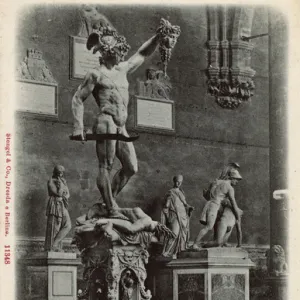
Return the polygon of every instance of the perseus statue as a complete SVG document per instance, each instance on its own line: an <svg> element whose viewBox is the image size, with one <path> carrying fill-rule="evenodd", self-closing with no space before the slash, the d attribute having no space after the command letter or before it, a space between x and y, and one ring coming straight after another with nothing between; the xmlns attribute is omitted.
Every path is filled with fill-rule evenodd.
<svg viewBox="0 0 300 300"><path fill-rule="evenodd" d="M84 102L91 93L93 95L99 108L90 139L96 140L96 149L98 160L99 170L99 174L97 178L97 185L104 202L107 208L108 216L120 218L125 217L115 208L118 208L115 198L124 187L128 181L138 170L138 164L135 150L132 141L134 140L128 135L125 124L126 124L128 113L129 94L128 89L129 85L127 77L140 67L144 62L156 49L160 45L166 49L173 48L177 40L178 35L174 35L171 24L167 22L165 27L161 24L155 35L148 40L127 60L124 59L130 48L124 36L119 35L116 30L109 26L102 26L96 31L89 35L86 46L95 53L100 52L99 65L88 71L83 81L78 88L72 100L72 108L74 119L74 123L73 134L70 139L84 141L90 138L85 134L83 122L84 108ZM120 160L122 166L110 182L110 172L116 157Z"/></svg>

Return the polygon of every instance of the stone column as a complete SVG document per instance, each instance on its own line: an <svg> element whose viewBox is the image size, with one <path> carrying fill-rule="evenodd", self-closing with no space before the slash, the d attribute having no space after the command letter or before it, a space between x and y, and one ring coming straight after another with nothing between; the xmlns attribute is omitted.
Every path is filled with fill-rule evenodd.
<svg viewBox="0 0 300 300"><path fill-rule="evenodd" d="M270 232L271 230L270 241L270 245L281 245L287 252L287 247L288 229L287 225L286 214L284 210L284 206L281 200L277 201L273 199L273 191L278 190L287 189L287 105L288 101L287 94L287 80L288 76L287 59L288 48L287 31L287 20L280 12L274 11L270 11L269 18L269 73L270 79L269 92L270 96L269 101L269 110L270 152L269 156L270 170Z"/></svg>
<svg viewBox="0 0 300 300"><path fill-rule="evenodd" d="M270 182L270 245L271 249L275 245L282 246L287 255L288 228L287 215L287 199L274 200L273 193L276 190L288 189L287 166L287 106L288 102L287 93L288 66L287 57L288 49L287 26L287 20L284 15L279 12L274 10L270 10L269 15L269 76L270 80L269 91L269 116L270 152L269 156ZM278 254L271 250L269 267L270 276L269 281L273 300L282 300L287 299L287 275L275 269L279 266L273 267L277 264L272 263L274 259L278 260Z"/></svg>

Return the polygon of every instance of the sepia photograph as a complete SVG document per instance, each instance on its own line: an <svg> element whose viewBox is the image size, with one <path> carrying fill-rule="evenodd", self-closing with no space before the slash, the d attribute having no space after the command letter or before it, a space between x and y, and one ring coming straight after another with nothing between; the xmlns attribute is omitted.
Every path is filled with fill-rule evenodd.
<svg viewBox="0 0 300 300"><path fill-rule="evenodd" d="M3 21L0 26L1 142L2 199L1 204L1 265L0 298L10 300L279 300L299 299L291 293L291 269L299 266L298 260L291 260L291 216L295 217L297 197L292 196L297 187L289 179L298 175L296 163L291 167L291 148L289 133L293 130L297 143L297 130L293 123L296 107L291 114L292 85L291 81L292 53L300 51L290 42L298 39L292 24L300 9L292 14L278 6L268 3L160 2L134 3L37 1L0 5Z"/></svg>

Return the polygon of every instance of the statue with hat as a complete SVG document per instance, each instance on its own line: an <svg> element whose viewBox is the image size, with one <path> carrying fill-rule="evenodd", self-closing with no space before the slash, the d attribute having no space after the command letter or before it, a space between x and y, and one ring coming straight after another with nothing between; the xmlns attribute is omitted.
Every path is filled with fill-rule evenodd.
<svg viewBox="0 0 300 300"><path fill-rule="evenodd" d="M68 187L66 181L64 177L65 168L60 165L56 165L54 168L52 177L50 179L47 184L49 197L46 212L47 219L47 223L45 243L44 247L45 251L49 251L62 252L62 240L64 239L71 229L71 222L68 210L68 200L70 196Z"/></svg>
<svg viewBox="0 0 300 300"><path fill-rule="evenodd" d="M100 52L99 65L89 71L73 97L72 102L72 108L74 120L73 134L70 138L77 141L96 140L96 150L98 159L99 173L97 180L97 185L103 200L106 206L109 217L120 218L127 219L117 209L116 197L125 186L129 180L138 171L138 164L134 146L132 142L137 137L129 137L126 128L126 124L128 113L129 96L127 74L128 76L144 63L145 59L149 58L154 51L161 45L172 48L175 46L179 33L179 27L171 25L168 21L160 24L156 34L147 41L125 62L125 57L130 48L124 36L120 35L115 29L108 25L106 26L101 25L99 28L89 35L86 46L89 51L90 49L93 53ZM84 112L84 102L92 93L99 108L95 121L92 134L87 134L84 130L83 120ZM122 166L120 170L116 173L111 182L110 175L116 156L120 161ZM173 34L175 29L178 34Z"/></svg>
<svg viewBox="0 0 300 300"><path fill-rule="evenodd" d="M163 255L167 257L171 257L176 258L176 254L187 249L187 243L188 243L190 234L189 229L189 222L192 212L194 209L193 207L187 204L185 194L181 187L183 180L183 175L177 175L173 177L173 188L169 190L165 196L163 207L161 215L161 223L166 225L174 234L175 238L167 240L165 244L164 243Z"/></svg>
<svg viewBox="0 0 300 300"><path fill-rule="evenodd" d="M195 251L200 249L199 245L205 235L210 231L214 229L214 241L206 243L203 247L216 247L225 246L234 226L237 230L238 247L240 247L242 238L241 223L242 210L239 209L236 202L234 188L242 178L238 170L240 166L236 163L230 163L224 168L219 177L211 183L208 189L204 190L203 194L207 202L204 206L200 220L200 222L205 227L201 229L192 247Z"/></svg>

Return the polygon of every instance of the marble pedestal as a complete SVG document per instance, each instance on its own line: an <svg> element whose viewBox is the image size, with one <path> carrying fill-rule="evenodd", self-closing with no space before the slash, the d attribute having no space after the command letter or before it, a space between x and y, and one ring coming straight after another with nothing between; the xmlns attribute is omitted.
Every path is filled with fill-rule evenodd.
<svg viewBox="0 0 300 300"><path fill-rule="evenodd" d="M75 253L47 252L41 252L39 253L35 253L31 256L23 259L23 261L26 265L26 292L25 299L30 300L77 300L77 267L81 261L77 259Z"/></svg>
<svg viewBox="0 0 300 300"><path fill-rule="evenodd" d="M104 243L91 248L87 248L82 255L82 261L84 265L84 278L87 283L87 289L80 294L78 299L89 300L96 300L100 299L107 300L147 300L151 299L151 291L146 291L144 283L147 276L147 274L145 266L148 262L149 253L140 246L130 245L126 246L118 245L112 245Z"/></svg>
<svg viewBox="0 0 300 300"><path fill-rule="evenodd" d="M287 300L288 298L288 283L287 285L288 280L288 276L286 275L282 275L280 276L269 277L268 276L267 281L270 287L270 292L272 299L273 300Z"/></svg>
<svg viewBox="0 0 300 300"><path fill-rule="evenodd" d="M157 258L149 264L148 274L150 281L150 288L152 292L154 300L187 300L191 299L204 300L249 300L249 268L255 265L248 257L248 253L244 250L236 248L210 248L204 249L198 252L183 252L179 254L177 259L169 261Z"/></svg>

